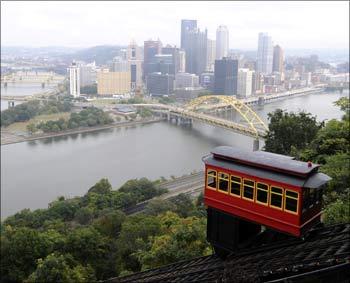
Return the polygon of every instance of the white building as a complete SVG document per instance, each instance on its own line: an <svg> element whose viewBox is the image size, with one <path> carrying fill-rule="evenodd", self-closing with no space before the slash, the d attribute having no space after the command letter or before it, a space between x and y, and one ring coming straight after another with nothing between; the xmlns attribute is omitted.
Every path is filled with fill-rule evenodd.
<svg viewBox="0 0 350 283"><path fill-rule="evenodd" d="M271 74L273 69L273 45L272 38L266 33L259 33L258 47L257 60L257 66L256 71L265 74Z"/></svg>
<svg viewBox="0 0 350 283"><path fill-rule="evenodd" d="M80 95L80 72L79 67L76 62L73 62L71 66L68 69L69 78L70 82L70 95L74 96L75 97L79 97Z"/></svg>
<svg viewBox="0 0 350 283"><path fill-rule="evenodd" d="M186 55L185 51L181 49L178 54L179 56L178 55L179 64L179 68L178 72L182 72L183 73L185 72L186 64Z"/></svg>
<svg viewBox="0 0 350 283"><path fill-rule="evenodd" d="M212 72L214 71L215 60L216 56L216 41L214 40L208 39L207 48L207 71Z"/></svg>
<svg viewBox="0 0 350 283"><path fill-rule="evenodd" d="M131 75L131 92L133 92L137 89L141 90L142 86L142 54L141 49L136 43L133 39L128 46L127 51L127 55L128 65Z"/></svg>
<svg viewBox="0 0 350 283"><path fill-rule="evenodd" d="M251 96L252 92L252 85L253 73L255 72L248 69L243 68L238 70L238 74L237 91L237 96L241 98L245 98Z"/></svg>
<svg viewBox="0 0 350 283"><path fill-rule="evenodd" d="M114 56L111 66L111 70L109 71L116 72L125 72L130 70L128 61L124 59L120 56L116 56L115 58Z"/></svg>
<svg viewBox="0 0 350 283"><path fill-rule="evenodd" d="M95 84L97 80L97 74L95 62L93 62L89 64L78 64L78 65L80 72L80 87L91 85Z"/></svg>
<svg viewBox="0 0 350 283"><path fill-rule="evenodd" d="M194 88L199 86L199 78L198 76L194 74L184 73L177 73L175 76L175 88L186 88L191 87L189 88Z"/></svg>
<svg viewBox="0 0 350 283"><path fill-rule="evenodd" d="M223 58L228 56L229 48L229 32L226 26L222 25L221 25L217 28L216 35L216 59L219 60Z"/></svg>

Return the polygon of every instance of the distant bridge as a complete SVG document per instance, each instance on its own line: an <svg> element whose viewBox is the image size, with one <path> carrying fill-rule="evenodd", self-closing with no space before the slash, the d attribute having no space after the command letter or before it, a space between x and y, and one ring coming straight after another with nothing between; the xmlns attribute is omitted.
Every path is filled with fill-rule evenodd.
<svg viewBox="0 0 350 283"><path fill-rule="evenodd" d="M168 120L175 119L181 119L185 122L192 122L192 120L206 123L211 125L216 126L258 139L260 137L264 137L268 129L267 127L260 117L248 106L242 101L237 99L232 96L216 95L212 95L208 96L203 96L193 100L183 108L170 105L158 104L134 104L134 106L143 107L148 107L154 109L152 110L167 116ZM247 124L242 124L221 118L212 116L204 113L198 112L198 110L211 110L217 108L235 109Z"/></svg>

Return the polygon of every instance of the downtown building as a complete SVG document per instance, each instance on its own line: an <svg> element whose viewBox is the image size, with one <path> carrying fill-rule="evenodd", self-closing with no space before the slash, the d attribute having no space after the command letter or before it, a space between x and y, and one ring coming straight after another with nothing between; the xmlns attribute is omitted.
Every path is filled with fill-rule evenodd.
<svg viewBox="0 0 350 283"><path fill-rule="evenodd" d="M199 78L198 76L194 74L184 73L177 73L175 76L175 88L191 88L198 87L199 85Z"/></svg>
<svg viewBox="0 0 350 283"><path fill-rule="evenodd" d="M197 21L195 20L189 20L183 19L181 22L181 43L180 47L183 49L185 49L186 40L187 34L189 31L197 28Z"/></svg>
<svg viewBox="0 0 350 283"><path fill-rule="evenodd" d="M267 75L272 73L273 69L273 47L272 38L266 33L259 33L258 45L257 60L257 67L256 71Z"/></svg>
<svg viewBox="0 0 350 283"><path fill-rule="evenodd" d="M214 82L214 93L217 95L237 95L238 66L239 64L238 60L235 60L225 57L223 59L215 61Z"/></svg>
<svg viewBox="0 0 350 283"><path fill-rule="evenodd" d="M216 41L214 40L208 39L207 48L207 66L206 71L211 72L215 71L214 70L215 61L216 57Z"/></svg>
<svg viewBox="0 0 350 283"><path fill-rule="evenodd" d="M186 34L184 45L184 49L186 53L186 72L195 74L199 75L205 71L207 67L207 42L208 44L207 35L207 30L203 31L199 31L201 30L197 28L189 31Z"/></svg>
<svg viewBox="0 0 350 283"><path fill-rule="evenodd" d="M131 41L131 42L128 46L126 55L127 59L128 68L130 72L130 76L131 84L130 89L131 87L131 93L135 94L135 91L139 91L141 90L143 85L142 76L142 63L143 63L141 55L141 48L137 45L135 41Z"/></svg>
<svg viewBox="0 0 350 283"><path fill-rule="evenodd" d="M78 64L75 62L73 62L68 68L69 79L70 85L70 92L68 93L74 97L79 97L80 95L80 70Z"/></svg>
<svg viewBox="0 0 350 283"><path fill-rule="evenodd" d="M228 57L229 53L229 32L226 26L222 25L221 25L217 28L216 33L216 60L219 60L223 58L224 57Z"/></svg>
<svg viewBox="0 0 350 283"><path fill-rule="evenodd" d="M108 70L102 70L97 73L97 91L98 95L104 96L123 95L131 93L131 75L130 71L115 72L111 72Z"/></svg>
<svg viewBox="0 0 350 283"><path fill-rule="evenodd" d="M238 70L237 90L237 97L242 98L246 98L252 95L252 91L253 75L254 71L252 71L246 68L243 68Z"/></svg>
<svg viewBox="0 0 350 283"><path fill-rule="evenodd" d="M143 79L146 80L148 74L152 72L150 69L150 64L153 64L155 55L160 54L161 54L161 52L162 44L160 40L155 41L151 40L147 40L149 41L144 41L144 53L143 72Z"/></svg>
<svg viewBox="0 0 350 283"><path fill-rule="evenodd" d="M282 49L279 45L275 45L273 51L273 72L277 72L281 74L285 73L284 72L284 54Z"/></svg>
<svg viewBox="0 0 350 283"><path fill-rule="evenodd" d="M147 75L146 83L148 92L150 96L168 96L174 93L174 75L168 74L163 74L159 72L154 72Z"/></svg>

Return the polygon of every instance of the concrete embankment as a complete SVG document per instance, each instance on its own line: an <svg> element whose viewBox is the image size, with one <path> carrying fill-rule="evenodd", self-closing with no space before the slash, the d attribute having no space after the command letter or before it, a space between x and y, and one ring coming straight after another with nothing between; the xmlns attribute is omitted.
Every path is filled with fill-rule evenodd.
<svg viewBox="0 0 350 283"><path fill-rule="evenodd" d="M1 146L10 144L36 140L54 137L66 136L67 135L83 133L92 132L107 129L113 128L133 126L137 125L153 123L158 122L164 120L164 118L158 118L154 119L149 119L145 120L135 121L116 123L111 124L102 126L83 128L56 133L50 133L37 135L27 136L17 135L2 129L1 132Z"/></svg>

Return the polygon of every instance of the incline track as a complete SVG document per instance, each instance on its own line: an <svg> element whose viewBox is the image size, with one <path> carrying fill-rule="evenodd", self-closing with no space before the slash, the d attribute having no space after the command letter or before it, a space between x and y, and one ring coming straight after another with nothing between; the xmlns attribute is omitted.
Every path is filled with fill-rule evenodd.
<svg viewBox="0 0 350 283"><path fill-rule="evenodd" d="M278 242L274 244L262 245L252 248L247 248L235 254L231 254L226 260L222 260L215 255L202 257L180 262L119 278L113 278L106 281L112 283L141 282L265 282L272 281L277 282L283 278L291 278L296 275L305 274L314 274L322 270L333 270L337 271L338 266L346 270L350 271L350 224L341 224L312 230L305 240L297 239L291 239ZM338 271L337 278L332 277L337 283L349 277L349 273ZM289 279L283 282L306 282Z"/></svg>

